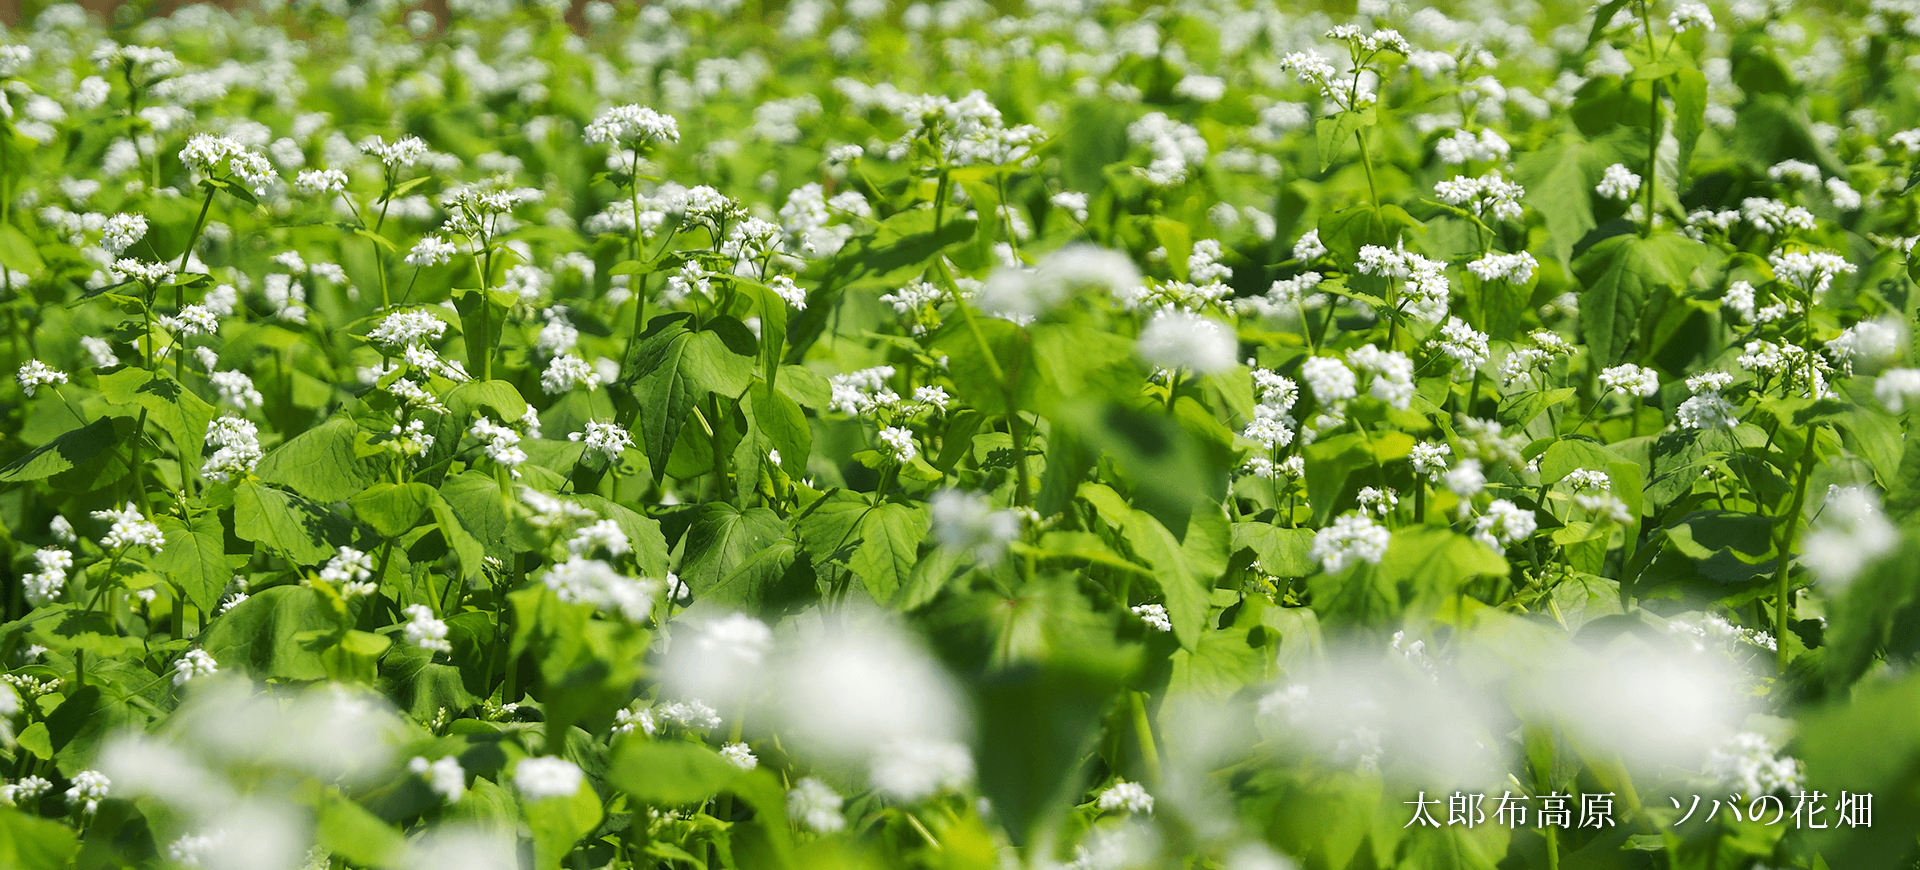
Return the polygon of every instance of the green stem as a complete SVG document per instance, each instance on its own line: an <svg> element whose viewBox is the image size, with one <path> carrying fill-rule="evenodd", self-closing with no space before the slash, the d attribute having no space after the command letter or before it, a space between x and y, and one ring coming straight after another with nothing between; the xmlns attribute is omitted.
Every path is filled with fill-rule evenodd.
<svg viewBox="0 0 1920 870"><path fill-rule="evenodd" d="M1135 691L1129 692L1131 711L1135 734L1150 783L1157 785L1161 780L1161 769L1159 757L1153 736L1151 723L1145 704L1146 693Z"/></svg>
<svg viewBox="0 0 1920 870"><path fill-rule="evenodd" d="M1796 540L1809 481L1814 463L1814 453L1819 427L1812 427L1806 433L1806 444L1798 461L1799 467L1791 504L1786 518L1787 524L1780 542L1778 564L1774 578L1776 595L1775 634L1778 665L1783 672L1788 662L1787 636L1791 606L1790 571L1792 560L1792 549Z"/></svg>
<svg viewBox="0 0 1920 870"><path fill-rule="evenodd" d="M1369 190L1369 199L1377 209L1380 202L1375 181L1367 140L1364 129L1355 130L1355 136L1360 152Z"/></svg>
<svg viewBox="0 0 1920 870"><path fill-rule="evenodd" d="M199 211L197 219L181 257L181 259L176 271L184 272L198 238L204 227L210 210L210 206L216 191L210 187ZM176 282L176 304L180 303L183 290Z"/></svg>
<svg viewBox="0 0 1920 870"><path fill-rule="evenodd" d="M1656 157L1660 138L1659 124L1660 106L1658 80L1649 81L1649 144L1646 165L1644 209L1646 213L1642 236L1650 236L1653 228L1655 210L1654 201L1657 182ZM1658 58L1649 11L1650 0L1642 0L1639 6L1645 31L1650 58L1657 62Z"/></svg>

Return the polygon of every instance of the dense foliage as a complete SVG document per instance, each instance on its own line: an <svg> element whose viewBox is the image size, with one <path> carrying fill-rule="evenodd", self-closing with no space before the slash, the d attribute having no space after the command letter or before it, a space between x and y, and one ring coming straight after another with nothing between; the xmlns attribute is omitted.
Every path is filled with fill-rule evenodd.
<svg viewBox="0 0 1920 870"><path fill-rule="evenodd" d="M203 6L100 23L69 4L48 7L0 39L0 362L16 379L1 390L0 867L301 868L1598 868L1908 868L1920 854L1920 677L1920 444L1907 440L1920 389L1913 353L1920 8L1610 0L1592 11L1463 3L1458 15L1377 0L1335 15L1257 0L601 3L454 2L451 23L402 3L320 0L234 13Z"/></svg>

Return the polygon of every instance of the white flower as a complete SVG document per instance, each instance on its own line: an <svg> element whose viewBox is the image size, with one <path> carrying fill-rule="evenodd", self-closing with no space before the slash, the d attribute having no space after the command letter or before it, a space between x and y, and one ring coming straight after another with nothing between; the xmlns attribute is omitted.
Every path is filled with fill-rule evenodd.
<svg viewBox="0 0 1920 870"><path fill-rule="evenodd" d="M513 776L515 786L523 798L530 800L570 797L578 793L584 782L584 772L575 764L562 758L541 756L524 758L515 765Z"/></svg>
<svg viewBox="0 0 1920 870"><path fill-rule="evenodd" d="M458 250L455 245L436 236L428 235L417 242L404 259L405 264L417 267L437 266L449 263Z"/></svg>
<svg viewBox="0 0 1920 870"><path fill-rule="evenodd" d="M1602 370L1598 380L1604 385L1624 396L1652 397L1658 391L1659 383L1657 372L1650 368L1646 368L1631 364L1624 364Z"/></svg>
<svg viewBox="0 0 1920 870"><path fill-rule="evenodd" d="M1292 249L1292 253L1295 259L1302 263L1324 256L1328 253L1328 249L1320 242L1318 228L1306 232L1296 242Z"/></svg>
<svg viewBox="0 0 1920 870"><path fill-rule="evenodd" d="M72 785L66 793L66 799L71 804L80 804L83 813L90 816L96 812L100 801L105 799L108 795L111 783L108 777L98 771L89 769L78 772L71 778Z"/></svg>
<svg viewBox="0 0 1920 870"><path fill-rule="evenodd" d="M128 502L124 509L117 510L109 509L90 512L95 519L110 520L112 524L107 535L102 537L100 542L103 549L114 550L124 546L145 546L157 552L164 544L164 538L158 526L146 520L132 502Z"/></svg>
<svg viewBox="0 0 1920 870"><path fill-rule="evenodd" d="M1231 368L1237 363L1238 342L1232 332L1218 322L1190 312L1174 310L1163 310L1155 315L1141 332L1137 344L1137 351L1143 360L1162 368L1187 370L1200 375L1215 373Z"/></svg>
<svg viewBox="0 0 1920 870"><path fill-rule="evenodd" d="M210 421L205 434L206 443L217 448L213 455L207 459L202 468L202 475L215 482L227 482L238 476L252 472L263 457L263 451L258 440L257 426L249 421L229 415Z"/></svg>
<svg viewBox="0 0 1920 870"><path fill-rule="evenodd" d="M1391 538L1390 531L1362 514L1350 513L1336 518L1331 525L1316 532L1310 555L1329 574L1341 572L1354 563L1361 561L1376 564L1384 557Z"/></svg>
<svg viewBox="0 0 1920 870"><path fill-rule="evenodd" d="M37 359L32 359L21 366L17 373L16 378L26 396L32 397L40 385L68 383L68 376L63 372L54 369Z"/></svg>
<svg viewBox="0 0 1920 870"><path fill-rule="evenodd" d="M588 143L639 144L657 141L678 142L680 138L676 118L636 104L630 104L607 109L584 129L583 137Z"/></svg>
<svg viewBox="0 0 1920 870"><path fill-rule="evenodd" d="M1383 351L1373 345L1363 345L1349 352L1348 360L1356 368L1374 375L1370 388L1371 395L1399 410L1407 410L1415 391L1413 362L1405 354L1397 351Z"/></svg>
<svg viewBox="0 0 1920 870"><path fill-rule="evenodd" d="M348 181L346 174L340 170L334 169L303 170L298 173L295 183L295 189L302 193L310 195L323 194L335 194L343 192Z"/></svg>
<svg viewBox="0 0 1920 870"><path fill-rule="evenodd" d="M798 287L790 276L780 275L767 280L766 284L777 296L798 311L804 311L807 306L807 296L806 291Z"/></svg>
<svg viewBox="0 0 1920 870"><path fill-rule="evenodd" d="M1820 580L1837 588L1845 588L1867 567L1897 549L1900 537L1898 530L1881 510L1879 497L1863 487L1833 487L1829 491L1825 504L1804 540L1801 562Z"/></svg>
<svg viewBox="0 0 1920 870"><path fill-rule="evenodd" d="M1451 446L1446 443L1421 442L1412 447L1409 454L1409 460L1416 474L1427 477L1447 472L1448 467L1448 459L1451 453Z"/></svg>
<svg viewBox="0 0 1920 870"><path fill-rule="evenodd" d="M918 454L911 429L895 426L880 429L879 438L888 449L891 459L895 462L903 465L912 461Z"/></svg>
<svg viewBox="0 0 1920 870"><path fill-rule="evenodd" d="M396 312L387 315L367 337L370 341L394 348L401 348L418 345L439 339L447 329L447 323L425 310L416 309Z"/></svg>
<svg viewBox="0 0 1920 870"><path fill-rule="evenodd" d="M1538 264L1535 258L1529 253L1523 251L1512 254L1489 253L1468 264L1468 269L1484 282L1501 281L1518 287L1531 281Z"/></svg>
<svg viewBox="0 0 1920 870"><path fill-rule="evenodd" d="M1668 17L1668 24L1675 33L1683 33L1696 28L1703 28L1711 33L1716 27L1711 11L1703 3L1685 2L1677 5Z"/></svg>
<svg viewBox="0 0 1920 870"><path fill-rule="evenodd" d="M424 141L414 136L405 136L391 143L378 136L369 136L358 143L358 147L362 152L375 156L382 164L391 169L410 166L429 153L429 148Z"/></svg>
<svg viewBox="0 0 1920 870"><path fill-rule="evenodd" d="M813 777L808 777L799 781L788 794L788 814L798 819L803 826L816 833L831 833L843 829L847 823L841 813L843 798L823 782Z"/></svg>
<svg viewBox="0 0 1920 870"><path fill-rule="evenodd" d="M1902 413L1906 410L1908 401L1920 400L1920 369L1908 368L1898 368L1885 371L1876 380L1874 387L1874 396L1885 405L1890 412L1897 414Z"/></svg>
<svg viewBox="0 0 1920 870"><path fill-rule="evenodd" d="M570 433L568 437L570 441L583 443L588 451L600 453L607 461L612 462L618 460L624 451L633 445L633 440L628 432L615 424L590 420L585 423L585 432Z"/></svg>
<svg viewBox="0 0 1920 870"><path fill-rule="evenodd" d="M1676 421L1683 427L1697 429L1734 428L1739 422L1737 409L1717 392L1709 391L1690 397L1676 409Z"/></svg>
<svg viewBox="0 0 1920 870"><path fill-rule="evenodd" d="M622 575L606 562L574 555L566 561L552 566L542 576L542 582L556 593L557 598L570 603L585 603L619 615L630 623L638 623L647 619L651 613L653 598L659 587L653 582L633 579Z"/></svg>
<svg viewBox="0 0 1920 870"><path fill-rule="evenodd" d="M990 501L985 495L952 489L943 489L932 496L928 501L931 531L942 545L952 550L971 553L981 564L994 565L1003 556L1009 544L1019 536L1021 529L1020 517L1013 510L994 510Z"/></svg>
<svg viewBox="0 0 1920 870"><path fill-rule="evenodd" d="M1622 201L1632 199L1642 183L1641 176L1629 170L1625 165L1616 163L1606 168L1602 180L1596 187L1596 192L1605 198Z"/></svg>
<svg viewBox="0 0 1920 870"><path fill-rule="evenodd" d="M1164 606L1160 604L1144 604L1133 606L1130 610L1146 624L1154 629L1164 632L1170 632L1172 628L1169 616Z"/></svg>
<svg viewBox="0 0 1920 870"><path fill-rule="evenodd" d="M130 246L144 238L148 230L148 223L145 217L137 214L119 213L106 220L100 246L112 257L117 257Z"/></svg>
<svg viewBox="0 0 1920 870"><path fill-rule="evenodd" d="M1121 810L1128 813L1151 813L1154 803L1153 797L1139 784L1121 780L1101 793L1096 800L1097 807L1102 810Z"/></svg>
<svg viewBox="0 0 1920 870"><path fill-rule="evenodd" d="M424 650L432 652L451 652L453 645L446 639L449 629L445 622L434 617L432 609L424 604L412 604L404 608L403 612L410 620L406 625L404 631L407 642Z"/></svg>
<svg viewBox="0 0 1920 870"><path fill-rule="evenodd" d="M597 374L592 365L581 358L572 354L568 354L552 359L540 378L543 391L550 395L567 392L578 386L584 386L590 391L596 389L599 383Z"/></svg>
<svg viewBox="0 0 1920 870"><path fill-rule="evenodd" d="M971 753L966 746L952 741L903 739L888 742L877 748L870 770L870 778L876 789L896 801L912 803L942 792L955 791L965 787L973 779L975 768Z"/></svg>
<svg viewBox="0 0 1920 870"><path fill-rule="evenodd" d="M757 758L746 743L734 742L723 745L719 752L721 757L742 770L754 770L757 766Z"/></svg>
<svg viewBox="0 0 1920 870"><path fill-rule="evenodd" d="M1301 377L1320 405L1332 405L1357 397L1357 378L1354 372L1339 360L1328 357L1310 357L1301 364Z"/></svg>
<svg viewBox="0 0 1920 870"><path fill-rule="evenodd" d="M1530 536L1537 528L1537 520L1533 511L1523 509L1507 499L1496 499L1489 506L1486 513L1476 519L1473 537L1497 551L1503 551L1507 547Z"/></svg>
<svg viewBox="0 0 1920 870"><path fill-rule="evenodd" d="M262 406L264 400L263 396L255 387L250 377L244 373L237 371L219 371L210 373L209 378L219 394L220 403L239 410Z"/></svg>
<svg viewBox="0 0 1920 870"><path fill-rule="evenodd" d="M465 771L455 756L447 756L432 762L423 757L416 756L409 761L409 770L427 780L430 789L441 796L449 804L458 803L466 792Z"/></svg>
<svg viewBox="0 0 1920 870"><path fill-rule="evenodd" d="M631 546L627 537L614 520L600 520L581 529L567 542L568 551L575 556L585 555L597 549L605 550L611 556L623 555L631 551Z"/></svg>
<svg viewBox="0 0 1920 870"><path fill-rule="evenodd" d="M198 677L215 674L218 670L216 660L208 653L201 649L192 649L187 652L177 661L173 681L175 686L180 686Z"/></svg>
<svg viewBox="0 0 1920 870"><path fill-rule="evenodd" d="M1777 792L1791 793L1801 789L1803 780L1796 760L1789 756L1777 756L1778 747L1765 737L1752 731L1732 735L1724 744L1709 751L1704 769L1707 776L1750 800Z"/></svg>
<svg viewBox="0 0 1920 870"><path fill-rule="evenodd" d="M339 547L335 556L331 558L319 573L320 579L337 586L359 583L369 579L373 572L373 563L369 554L350 547Z"/></svg>
<svg viewBox="0 0 1920 870"><path fill-rule="evenodd" d="M476 419L470 430L471 435L486 442L483 449L488 457L495 462L510 469L518 476L517 467L529 458L520 446L521 436L508 427L496 424L484 415Z"/></svg>
<svg viewBox="0 0 1920 870"><path fill-rule="evenodd" d="M1490 352L1487 335L1476 330L1457 317L1449 317L1448 322L1442 327L1440 338L1429 341L1429 346L1452 358L1463 370L1472 371L1485 363Z"/></svg>
<svg viewBox="0 0 1920 870"><path fill-rule="evenodd" d="M1462 460L1453 468L1443 474L1443 484L1448 490L1464 499L1473 497L1484 489L1486 482L1482 463L1479 459L1469 458Z"/></svg>
<svg viewBox="0 0 1920 870"><path fill-rule="evenodd" d="M1825 251L1793 251L1777 250L1767 257L1778 280L1794 285L1807 292L1816 300L1828 289L1836 276L1844 274L1849 275L1857 273L1857 267L1839 255Z"/></svg>

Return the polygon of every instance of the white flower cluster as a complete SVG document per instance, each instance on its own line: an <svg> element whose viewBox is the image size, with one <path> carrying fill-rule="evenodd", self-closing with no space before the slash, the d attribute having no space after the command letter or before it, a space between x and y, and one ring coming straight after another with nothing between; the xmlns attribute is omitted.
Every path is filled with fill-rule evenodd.
<svg viewBox="0 0 1920 870"><path fill-rule="evenodd" d="M1881 508L1880 498L1867 488L1834 486L1829 489L1823 508L1806 535L1800 560L1817 579L1843 590L1866 569L1898 548L1900 540L1899 530L1887 517Z"/></svg>
<svg viewBox="0 0 1920 870"><path fill-rule="evenodd" d="M209 676L218 672L217 662L212 655L201 649L193 649L186 652L176 663L173 679L174 686L181 686L198 677Z"/></svg>
<svg viewBox="0 0 1920 870"><path fill-rule="evenodd" d="M267 157L229 137L206 134L195 134L179 152L179 161L190 169L213 177L224 171L260 196L265 196L268 185L278 180L278 174Z"/></svg>
<svg viewBox="0 0 1920 870"><path fill-rule="evenodd" d="M402 612L410 619L404 628L404 634L407 642L415 647L432 652L446 653L452 650L451 642L446 639L449 631L447 623L435 617L431 608L423 604L413 604L405 607Z"/></svg>
<svg viewBox="0 0 1920 870"><path fill-rule="evenodd" d="M1358 371L1372 375L1369 391L1373 397L1399 410L1408 410L1415 391L1413 362L1407 355L1398 351L1384 351L1374 345L1363 345L1348 352L1348 362Z"/></svg>
<svg viewBox="0 0 1920 870"><path fill-rule="evenodd" d="M250 421L227 414L210 422L205 434L205 441L218 449L204 463L201 474L209 480L223 483L252 472L263 456L256 425Z"/></svg>
<svg viewBox="0 0 1920 870"><path fill-rule="evenodd" d="M1445 274L1445 263L1405 251L1402 246L1391 249L1375 245L1366 245L1359 250L1356 269L1359 273L1403 280L1405 289L1400 301L1401 309L1417 320L1429 323L1436 323L1448 315L1450 284Z"/></svg>
<svg viewBox="0 0 1920 870"><path fill-rule="evenodd" d="M1146 167L1133 167L1134 174L1156 186L1169 187L1185 182L1191 168L1205 162L1209 153L1206 141L1194 127L1172 119L1160 112L1152 112L1129 124L1127 131L1130 143L1146 146L1153 158Z"/></svg>
<svg viewBox="0 0 1920 870"><path fill-rule="evenodd" d="M572 762L557 757L538 756L521 759L514 767L513 776L515 787L522 797L531 801L570 797L579 792L585 781L584 772Z"/></svg>
<svg viewBox="0 0 1920 870"><path fill-rule="evenodd" d="M1457 130L1450 136L1439 139L1435 144L1436 153L1445 164L1452 165L1473 162L1503 162L1510 153L1510 145L1495 130L1484 128L1476 135L1463 129Z"/></svg>
<svg viewBox="0 0 1920 870"><path fill-rule="evenodd" d="M32 359L21 366L16 375L16 379L26 396L32 397L39 386L54 384L63 384L69 381L66 373L56 370L37 359Z"/></svg>
<svg viewBox="0 0 1920 870"><path fill-rule="evenodd" d="M343 598L350 599L374 593L378 585L372 582L373 566L371 557L368 553L343 545L318 573L321 580L335 585Z"/></svg>
<svg viewBox="0 0 1920 870"><path fill-rule="evenodd" d="M1492 215L1496 220L1507 221L1518 220L1523 214L1522 198L1526 195L1522 185L1506 180L1502 174L1496 171L1477 177L1458 176L1436 183L1434 190L1436 198L1449 205L1465 208L1482 217Z"/></svg>
<svg viewBox="0 0 1920 870"><path fill-rule="evenodd" d="M1777 279L1794 286L1818 300L1830 287L1834 278L1840 275L1852 275L1858 268L1840 255L1825 251L1798 251L1776 250L1767 257Z"/></svg>
<svg viewBox="0 0 1920 870"><path fill-rule="evenodd" d="M566 561L552 566L542 575L541 582L554 592L563 602L589 604L604 611L617 614L629 623L639 624L647 620L651 614L654 598L660 590L659 583L625 577L606 562L574 555Z"/></svg>
<svg viewBox="0 0 1920 870"><path fill-rule="evenodd" d="M1609 166L1604 170L1602 180L1596 187L1596 192L1604 198L1622 201L1631 200L1639 190L1642 180L1640 175L1633 172L1624 165L1616 163Z"/></svg>
<svg viewBox="0 0 1920 870"><path fill-rule="evenodd" d="M1332 523L1316 532L1309 556L1320 564L1327 573L1338 573L1359 562L1377 564L1384 557L1391 539L1391 532L1362 513L1348 513L1335 518Z"/></svg>
<svg viewBox="0 0 1920 870"><path fill-rule="evenodd" d="M941 545L953 551L969 553L983 565L994 565L1001 559L1009 546L1021 533L1020 515L1012 510L995 510L986 495L953 489L943 489L933 495L928 502L931 532Z"/></svg>
<svg viewBox="0 0 1920 870"><path fill-rule="evenodd" d="M1733 735L1724 744L1709 751L1704 771L1710 778L1750 799L1778 792L1793 792L1800 789L1803 779L1797 762L1793 757L1777 755L1778 747L1768 738L1754 732L1744 732Z"/></svg>
<svg viewBox="0 0 1920 870"><path fill-rule="evenodd" d="M147 520L132 502L128 502L123 509L105 509L91 512L92 518L111 521L109 532L99 540L102 548L110 551L129 546L144 546L157 552L164 544L164 537L157 525Z"/></svg>
<svg viewBox="0 0 1920 870"><path fill-rule="evenodd" d="M1429 347L1454 360L1460 373L1465 374L1473 372L1486 362L1490 354L1489 337L1473 328L1457 317L1449 317L1447 323L1440 329L1440 336L1427 342Z"/></svg>
<svg viewBox="0 0 1920 870"><path fill-rule="evenodd" d="M476 419L469 430L469 434L485 443L483 449L489 459L508 469L516 479L519 475L518 466L526 462L529 457L520 446L521 435L510 428L493 422L489 417L482 415Z"/></svg>
<svg viewBox="0 0 1920 870"><path fill-rule="evenodd" d="M583 138L590 143L632 144L636 145L659 141L678 142L681 137L675 117L635 104L629 104L608 109L596 117L583 131Z"/></svg>
<svg viewBox="0 0 1920 870"><path fill-rule="evenodd" d="M1504 499L1496 499L1490 504L1485 513L1476 519L1473 529L1473 537L1496 551L1503 551L1508 547L1532 535L1537 528L1537 519L1533 511L1521 508L1511 501Z"/></svg>
<svg viewBox="0 0 1920 870"><path fill-rule="evenodd" d="M1141 331L1135 348L1142 359L1158 367L1171 370L1183 370L1199 375L1216 373L1233 367L1237 361L1238 342L1232 331L1219 322L1189 311L1168 309L1156 313Z"/></svg>
<svg viewBox="0 0 1920 870"><path fill-rule="evenodd" d="M1721 393L1733 383L1733 375L1723 372L1702 372L1689 377L1686 382L1691 396L1676 409L1675 418L1681 427L1697 429L1733 428L1739 424L1738 410Z"/></svg>
<svg viewBox="0 0 1920 870"><path fill-rule="evenodd" d="M39 570L21 576L21 581L27 600L36 608L55 602L65 587L69 572L74 563L71 552L65 548L49 547L36 550L33 557Z"/></svg>

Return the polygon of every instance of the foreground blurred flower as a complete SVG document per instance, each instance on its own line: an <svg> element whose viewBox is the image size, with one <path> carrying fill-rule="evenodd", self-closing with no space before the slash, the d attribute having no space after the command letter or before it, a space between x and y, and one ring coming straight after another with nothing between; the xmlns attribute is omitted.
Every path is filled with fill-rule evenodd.
<svg viewBox="0 0 1920 870"><path fill-rule="evenodd" d="M519 761L514 768L513 777L515 786L524 799L539 800L572 796L578 792L584 782L584 774L577 765L564 759L552 757L529 757Z"/></svg>

